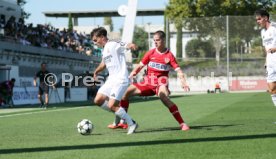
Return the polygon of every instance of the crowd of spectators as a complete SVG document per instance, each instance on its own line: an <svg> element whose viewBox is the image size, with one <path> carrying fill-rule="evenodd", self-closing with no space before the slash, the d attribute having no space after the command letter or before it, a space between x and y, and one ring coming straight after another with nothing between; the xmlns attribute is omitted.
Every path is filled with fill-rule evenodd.
<svg viewBox="0 0 276 159"><path fill-rule="evenodd" d="M1 15L0 22L0 36L5 40L9 40L18 42L24 45L29 45L33 46L60 50L78 53L83 54L90 56L92 55L97 56L101 56L101 52L97 47L96 49L90 39L90 36L83 33L77 33L77 31L64 29L62 30L55 28L49 25L43 25L39 24L35 27L32 23L30 24L25 24L24 19L20 18L18 20L12 15L6 22L5 15Z"/></svg>

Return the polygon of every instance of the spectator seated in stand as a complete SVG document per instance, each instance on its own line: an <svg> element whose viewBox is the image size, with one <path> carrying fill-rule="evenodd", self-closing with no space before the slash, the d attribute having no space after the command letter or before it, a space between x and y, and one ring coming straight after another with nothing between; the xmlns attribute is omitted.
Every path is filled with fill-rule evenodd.
<svg viewBox="0 0 276 159"><path fill-rule="evenodd" d="M64 51L74 52L84 54L88 56L101 56L101 50L97 49L94 49L94 45L91 42L89 35L82 33L78 33L75 30L71 31L65 29L61 30L55 28L49 25L43 25L39 24L35 27L32 23L30 24L25 24L24 20L20 17L17 22L15 16L11 16L7 22L5 20L5 16L1 14L0 25L0 36L2 35L6 41L12 41L18 42L24 45L29 45L33 46L59 50Z"/></svg>

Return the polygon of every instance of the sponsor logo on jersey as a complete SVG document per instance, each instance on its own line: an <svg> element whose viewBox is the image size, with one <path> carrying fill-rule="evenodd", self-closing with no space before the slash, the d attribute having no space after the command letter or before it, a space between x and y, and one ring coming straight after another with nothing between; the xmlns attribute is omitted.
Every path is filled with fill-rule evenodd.
<svg viewBox="0 0 276 159"><path fill-rule="evenodd" d="M148 66L155 69L163 71L169 71L170 67L170 66L166 64L162 64L154 62L150 61L152 62L149 62Z"/></svg>
<svg viewBox="0 0 276 159"><path fill-rule="evenodd" d="M273 40L272 36L271 38L264 39L263 42L265 45L271 45L273 41Z"/></svg>
<svg viewBox="0 0 276 159"><path fill-rule="evenodd" d="M121 46L125 46L127 44L123 42L120 42L120 44Z"/></svg>
<svg viewBox="0 0 276 159"><path fill-rule="evenodd" d="M112 56L113 55L109 55L105 57L104 58L104 62L107 63L111 62Z"/></svg>

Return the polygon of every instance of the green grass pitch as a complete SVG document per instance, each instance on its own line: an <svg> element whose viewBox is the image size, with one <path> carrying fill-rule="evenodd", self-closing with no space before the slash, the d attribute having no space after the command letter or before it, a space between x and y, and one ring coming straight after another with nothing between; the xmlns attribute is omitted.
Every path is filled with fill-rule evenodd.
<svg viewBox="0 0 276 159"><path fill-rule="evenodd" d="M51 108L44 110L37 108L14 112L4 112L8 108L0 109L0 159L103 159L205 159L275 159L276 153L276 109L273 105L269 94L265 93L226 93L222 94L189 95L181 96L172 96L171 99L177 104L182 115L191 128L188 132L181 132L177 123L169 112L156 97L148 100L137 99L131 103L129 113L139 124L139 128L135 134L131 135L126 135L126 130L111 130L106 127L113 121L114 115L103 110L95 106L57 105L56 108ZM80 120L85 118L91 120L95 127L92 135L84 136L77 133L76 125Z"/></svg>

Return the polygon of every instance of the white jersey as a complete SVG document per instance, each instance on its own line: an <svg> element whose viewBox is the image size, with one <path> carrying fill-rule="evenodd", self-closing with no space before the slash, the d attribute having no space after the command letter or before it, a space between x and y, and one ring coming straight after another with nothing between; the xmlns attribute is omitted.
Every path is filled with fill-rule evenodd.
<svg viewBox="0 0 276 159"><path fill-rule="evenodd" d="M276 25L275 23L271 23L269 28L267 30L265 29L262 30L261 33L263 45L265 48L265 50L268 50L272 48L276 48ZM274 82L276 81L276 53L271 53L267 52L266 61L267 78L267 82L269 83Z"/></svg>
<svg viewBox="0 0 276 159"><path fill-rule="evenodd" d="M276 48L276 24L274 23L270 23L270 27L267 30L265 29L264 28L261 32L263 47L264 46L266 50L273 48Z"/></svg>
<svg viewBox="0 0 276 159"><path fill-rule="evenodd" d="M116 81L123 82L127 82L129 81L128 76L128 72L126 62L125 54L126 44L122 42L118 41L108 41L104 47L102 54L103 61L109 73L109 79L118 80Z"/></svg>

